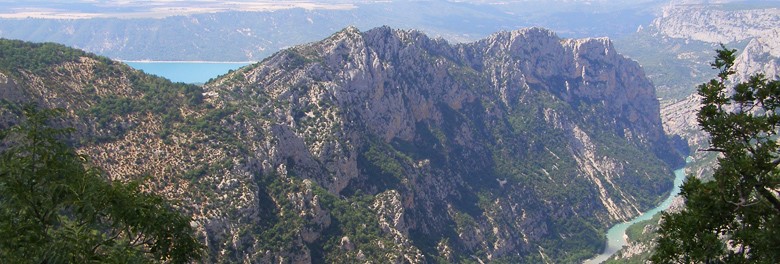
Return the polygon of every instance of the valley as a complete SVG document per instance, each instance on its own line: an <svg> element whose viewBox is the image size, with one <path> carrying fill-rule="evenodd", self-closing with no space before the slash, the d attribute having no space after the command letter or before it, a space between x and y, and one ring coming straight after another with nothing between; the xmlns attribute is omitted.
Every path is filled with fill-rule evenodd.
<svg viewBox="0 0 780 264"><path fill-rule="evenodd" d="M659 218L650 218L673 203L670 213L684 208L682 199L671 201L685 175L711 180L717 156L700 150L709 147L709 136L698 127L696 87L717 74L709 64L720 43L737 50L735 83L759 72L776 79L780 63L778 46L779 6L771 1L627 1L559 1L554 8L540 1L367 1L297 2L287 5L259 2L248 9L237 8L241 2L203 4L203 10L167 0L144 7L112 7L110 2L68 6L53 4L0 15L0 130L18 123L24 103L65 110L59 125L75 129L69 144L106 172L108 179L144 180L144 189L179 202L206 249L205 262L300 263L601 263L644 263L652 252ZM624 248L626 228L630 239Z"/></svg>
<svg viewBox="0 0 780 264"><path fill-rule="evenodd" d="M675 200L679 197L680 187L685 178L685 168L681 168L674 171L675 176L674 181L673 188L666 199L657 206L650 210L644 212L640 215L626 222L617 224L611 227L610 228L607 233L607 244L605 250L600 254L595 257L584 262L586 264L590 264L601 263L613 257L614 254L622 250L627 244L628 238L626 234L628 228L638 223L652 219L657 214L670 208Z"/></svg>
<svg viewBox="0 0 780 264"><path fill-rule="evenodd" d="M132 70L125 65L78 52L35 69L7 65L5 86L12 89L8 102L35 101L50 107L64 107L76 120L81 151L106 168L111 177L132 178L147 173L154 175L149 187L177 200L189 201L189 209L208 243L211 260L237 261L246 252L265 252L254 256L260 262L283 259L310 261L376 258L387 253L414 263L442 258L457 261L472 255L488 260L531 261L547 258L565 262L583 260L598 250L604 225L626 220L654 205L671 186L669 164L681 164L662 129L650 81L629 71L640 71L637 64L618 55L607 39L565 40L548 31L536 28L500 33L470 45L451 45L418 32L381 28L362 32L349 27L324 40L286 50L258 64L231 72L200 87L167 82ZM355 230L351 221L371 222L372 228ZM310 249L298 252L287 247L268 248L274 244ZM357 203L363 204L357 212L342 211ZM394 240L395 248L377 246ZM25 47L24 43L7 43L12 47ZM95 83L87 90L81 82ZM353 246L341 246L347 238Z"/></svg>

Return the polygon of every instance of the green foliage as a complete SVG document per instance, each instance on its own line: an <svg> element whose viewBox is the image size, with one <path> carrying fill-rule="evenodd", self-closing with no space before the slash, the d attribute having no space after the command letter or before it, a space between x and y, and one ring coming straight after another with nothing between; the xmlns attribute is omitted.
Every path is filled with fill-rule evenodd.
<svg viewBox="0 0 780 264"><path fill-rule="evenodd" d="M655 263L706 263L715 262L738 263L780 263L780 202L777 197L780 184L778 147L776 138L780 121L780 81L770 81L760 74L751 77L748 81L736 84L731 93L725 85L734 73L732 69L736 50L721 48L712 67L719 69L718 78L699 86L698 91L702 98L702 107L697 116L700 126L710 134L710 150L720 154L712 181L705 182L689 176L682 187L681 195L686 199L686 208L678 213L665 213L659 234L658 245L652 259Z"/></svg>
<svg viewBox="0 0 780 264"><path fill-rule="evenodd" d="M704 51L712 50L713 44L694 40L669 38L661 39L652 33L652 29L639 32L616 39L615 44L616 48L626 55L639 61L643 69L656 88L656 94L664 101L677 101L685 98L695 91L695 85L707 80L708 76L715 73L706 64L700 62L708 60L711 55ZM742 46L748 43L737 43Z"/></svg>
<svg viewBox="0 0 780 264"><path fill-rule="evenodd" d="M297 49L292 49L284 51L284 54L288 57L281 66L284 70L292 70L297 69L302 67L308 63L314 61L305 55L301 53L305 52L302 47Z"/></svg>
<svg viewBox="0 0 780 264"><path fill-rule="evenodd" d="M583 200L583 194L594 194L593 183L579 173L579 166L571 153L572 142L568 140L570 131L550 125L545 118L545 111L553 110L564 119L582 118L588 120L595 120L578 125L580 129L588 134L591 143L595 146L594 155L622 162L623 174L609 179L621 188L622 192L631 193L641 208L648 208L658 203L662 196L671 186L667 164L648 152L646 147L635 145L615 133L611 120L600 120L607 116L596 114L608 111L599 106L583 102L575 108L549 93L534 91L524 95L528 103L516 105L509 117L509 135L503 134L499 125L493 127L496 135L504 140L504 144L492 152L500 178L506 178L525 186L531 185L545 195L549 201L562 207L573 206L584 206L589 202ZM593 253L601 250L605 231L596 220L584 218L557 218L548 220L550 233L562 234L566 238L562 240L557 237L546 238L540 242L547 255L562 263L580 262L591 257ZM607 181L607 176L597 171L594 175L603 181ZM618 192L612 186L604 185L610 193ZM568 183L563 189L555 181ZM519 161L515 157L530 157Z"/></svg>
<svg viewBox="0 0 780 264"><path fill-rule="evenodd" d="M96 141L109 141L121 137L127 129L115 122L118 116L125 116L135 113L149 113L162 117L164 128L169 129L177 123L183 121L181 110L185 108L200 108L203 101L203 90L200 86L172 82L166 79L134 71L123 64L114 62L107 58L57 44L49 43L34 43L12 40L0 39L0 71L23 80L22 76L31 73L42 79L47 88L52 90L63 89L60 77L63 64L69 62L79 63L84 56L98 62L93 64L85 64L84 67L89 66L94 73L89 76L94 82L84 88L81 100L89 101L90 108L77 110L76 115L85 119L94 118L94 120L84 120L83 124L95 122L97 131L90 139ZM107 87L102 80L108 80L126 78L140 97L136 98L119 93L97 96L96 85L102 90L114 89L114 87Z"/></svg>
<svg viewBox="0 0 780 264"><path fill-rule="evenodd" d="M121 127L117 127L116 117L137 113L150 113L162 117L163 130L171 129L177 123L184 122L181 113L181 109L188 108L199 108L203 101L202 88L194 85L170 82L169 80L136 72L128 72L134 87L144 95L138 99L121 96L111 95L100 97L94 97L95 104L88 109L78 112L80 116L90 116L96 118L96 125L98 129L112 131L108 134L99 134L93 137L97 141L109 141L121 137L126 130Z"/></svg>
<svg viewBox="0 0 780 264"><path fill-rule="evenodd" d="M79 57L88 55L84 51L68 48L63 45L52 43L31 43L15 40L0 39L0 70L16 76L18 69L24 69L35 73L39 73L47 69L51 66L67 61L77 61ZM110 62L107 58L105 62Z"/></svg>
<svg viewBox="0 0 780 264"><path fill-rule="evenodd" d="M630 226L626 230L626 235L628 236L628 240L635 241L648 242L655 238L654 233L650 232L645 233L645 228L651 228L660 221L662 214L657 212L652 218L647 220L641 221Z"/></svg>
<svg viewBox="0 0 780 264"><path fill-rule="evenodd" d="M626 229L627 241L630 243L635 243L641 245L652 246L657 236L656 230L657 230L659 222L662 216L662 213L657 213L650 219L638 222L630 226ZM639 252L635 252L630 257L622 256L621 252L625 252L626 247L608 259L605 263L610 264L644 264L651 256L654 251L653 248Z"/></svg>
<svg viewBox="0 0 780 264"><path fill-rule="evenodd" d="M180 83L173 83L166 79L156 77L139 73L130 73L133 86L139 91L143 93L143 97L139 99L132 99L124 97L108 96L104 98L98 98L97 105L90 110L93 114L104 116L109 115L124 115L137 112L148 112L163 116L163 124L168 124L182 120L180 113L180 109L188 106L198 106L203 100L203 89L197 86Z"/></svg>
<svg viewBox="0 0 780 264"><path fill-rule="evenodd" d="M158 195L142 192L138 182L124 183L107 181L99 169L86 165L87 158L77 154L59 138L70 130L53 128L45 123L57 110L41 110L28 105L24 109L25 117L19 125L2 132L3 151L0 155L0 235L0 258L9 263L26 263L151 262L162 261L176 263L185 263L199 258L203 248L194 236L189 217L178 212L165 200Z"/></svg>
<svg viewBox="0 0 780 264"><path fill-rule="evenodd" d="M383 234L377 222L377 213L370 208L374 201L374 196L363 194L359 191L348 198L339 198L316 184L312 182L307 183L293 177L282 177L275 174L258 176L261 189L259 193L261 220L252 227L253 236L258 238L258 248L253 249L263 252L269 251L275 254L284 254L297 249L293 248L299 243L302 230L306 228L323 228L318 239L305 245L311 250L313 262L318 263L353 263L359 261L357 251L363 252L364 261L371 261L381 263L393 250L392 246L394 242ZM331 224L322 227L309 215L301 215L295 201L290 199L300 193L305 193L310 191L313 193L318 205L326 212ZM354 246L354 250L346 250L341 247L341 241L342 237L347 237ZM250 248L237 248L237 252L245 252ZM387 247L379 246L380 242Z"/></svg>
<svg viewBox="0 0 780 264"><path fill-rule="evenodd" d="M290 193L300 192L300 186L292 182L286 182L282 179L274 175L265 177L266 183L265 187L268 197L273 197L276 208L272 208L275 215L265 220L271 220L262 224L259 238L261 242L261 250L271 250L281 252L286 252L290 250L294 240L303 226L303 220L295 211L293 203L288 196Z"/></svg>
<svg viewBox="0 0 780 264"><path fill-rule="evenodd" d="M225 124L229 122L233 123L237 122L230 117L238 112L238 108L234 106L228 105L223 108L214 109L197 118L191 118L191 120L187 120L188 125L182 128L186 130L193 129L208 134L213 138L222 142L226 142L235 143L239 145L235 138L234 132ZM244 115L246 113L240 113Z"/></svg>
<svg viewBox="0 0 780 264"><path fill-rule="evenodd" d="M348 199L341 199L331 194L327 193L324 189L318 188L318 194L321 198L323 208L330 211L333 221L330 229L324 232L324 244L322 248L325 257L326 263L352 263L360 261L356 255L356 251L362 251L366 260L373 260L377 262L381 262L386 259L387 254L393 249L378 246L379 243L389 246L393 245L393 241L384 237L378 225L376 213L370 209L375 197L368 195L356 194ZM355 249L349 252L340 248L341 237L349 237L350 242L354 244Z"/></svg>
<svg viewBox="0 0 780 264"><path fill-rule="evenodd" d="M371 186L376 186L385 189L397 188L402 180L406 177L406 173L404 167L401 162L408 163L408 158L401 153L395 150L390 146L381 142L372 142L367 148L367 150L359 155L358 162L361 167L368 178L367 183Z"/></svg>

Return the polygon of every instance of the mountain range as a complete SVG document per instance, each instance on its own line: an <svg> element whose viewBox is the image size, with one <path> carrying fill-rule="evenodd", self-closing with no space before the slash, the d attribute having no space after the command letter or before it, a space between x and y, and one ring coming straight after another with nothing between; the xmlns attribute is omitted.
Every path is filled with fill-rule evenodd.
<svg viewBox="0 0 780 264"><path fill-rule="evenodd" d="M135 3L130 6L125 3L83 1L78 5L66 5L54 3L26 2L2 4L6 9L0 12L0 37L30 41L61 43L120 60L185 61L259 61L281 49L321 39L351 24L363 30L386 25L396 28L418 29L431 36L441 37L453 42L470 42L483 38L496 31L533 26L545 26L569 37L618 36L633 33L639 25L651 22L653 15L648 11L656 0L631 1L603 3L588 1L557 1L553 6L547 1L304 1L280 4L273 1L190 2L170 1Z"/></svg>
<svg viewBox="0 0 780 264"><path fill-rule="evenodd" d="M72 144L114 179L146 179L147 188L179 202L181 209L189 213L208 249L208 262L384 262L407 263L489 261L528 262L578 262L600 251L606 226L623 221L654 205L672 187L670 168L683 165L680 155L663 130L654 88L638 64L620 55L607 38L561 39L548 29L532 28L496 33L472 43L455 44L414 31L381 27L362 32L351 26L322 40L282 50L261 61L198 86L175 83L136 71L125 64L59 45L0 40L0 96L4 106L0 116L4 128L18 119L18 102L36 102L42 106L64 108L67 116L62 124L76 128Z"/></svg>

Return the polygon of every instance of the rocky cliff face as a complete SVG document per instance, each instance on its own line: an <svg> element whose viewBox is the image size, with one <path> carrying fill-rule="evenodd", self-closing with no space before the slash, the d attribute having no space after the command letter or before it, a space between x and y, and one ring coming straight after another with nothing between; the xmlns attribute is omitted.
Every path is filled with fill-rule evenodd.
<svg viewBox="0 0 780 264"><path fill-rule="evenodd" d="M358 191L380 196L388 191L399 194L404 208L394 216L405 221L396 232L428 255L446 256L442 248L455 248L457 252L484 252L483 259L523 256L572 260L584 256L546 245L562 236L573 241L595 241L598 231L587 225L600 226L631 217L655 201L653 197L669 187L669 182L650 180L669 175L657 159L671 152L657 116L658 106L653 89L636 63L620 56L607 39L563 40L546 30L530 29L499 33L472 44L452 45L416 32L380 28L364 32L349 27L323 41L283 51L257 65L230 74L204 87L212 96L206 100L230 102L243 101L252 112L269 114L241 134L265 134L267 143L252 151L266 173L284 165L284 172L319 183L330 192L348 196ZM654 153L648 161L624 159L623 154L640 155Z"/></svg>
<svg viewBox="0 0 780 264"><path fill-rule="evenodd" d="M576 262L598 252L602 232L608 224L627 219L652 205L672 185L669 164L679 164L662 129L654 89L637 63L620 56L607 39L566 40L537 28L498 33L474 43L453 45L414 31L401 31L383 27L364 32L349 27L321 41L280 51L264 61L216 79L202 88L171 84L134 72L119 64L88 65L94 56L83 54L51 65L42 73L27 75L22 71L4 70L22 88L22 100L45 98L47 94L29 92L44 89L62 89L63 100L43 99L44 105L65 107L78 121L80 150L91 156L114 178L131 178L152 173L149 188L184 202L183 208L191 212L209 248L210 261L287 262L392 262L401 263L477 261Z"/></svg>
<svg viewBox="0 0 780 264"><path fill-rule="evenodd" d="M661 43L660 48L664 56L676 54L678 62L689 62L689 69L674 70L692 72L673 82L685 85L686 93L663 104L661 110L661 115L667 134L679 136L686 141L690 147L690 162L686 167L686 173L706 180L711 176L717 163L716 153L698 150L709 148L709 136L699 128L696 116L700 108L700 98L693 88L717 76L715 71L701 73L702 71L695 68L709 65L720 43L726 44L727 48L737 48L738 54L733 69L736 73L730 85L747 80L751 76L758 73L764 73L767 78L777 78L780 52L778 29L780 25L780 7L777 3L726 1L709 2L692 0L694 1L677 1L663 9L663 15L657 17L648 29L653 37L652 42ZM648 250L654 247L655 232L659 219L655 219L646 223L640 223L644 227L642 238L630 241L629 247L616 253L613 259L623 262L648 262ZM654 82L669 82L669 76L655 77ZM678 200L671 210L679 210L685 202ZM663 63L654 67L668 67L675 63ZM653 52L651 57L660 56Z"/></svg>
<svg viewBox="0 0 780 264"><path fill-rule="evenodd" d="M731 43L760 37L769 45L770 49L780 53L780 44L778 44L778 26L780 26L780 8L742 8L730 6L729 3L703 4L689 3L677 4L673 3L663 9L663 14L654 20L652 25L662 34L674 38L681 38L714 43Z"/></svg>
<svg viewBox="0 0 780 264"><path fill-rule="evenodd" d="M670 135L678 135L684 138L694 150L706 148L709 144L709 136L699 128L696 116L700 108L701 97L694 93L681 100L670 102L662 107L661 114L666 132ZM751 76L762 72L767 79L777 79L780 74L780 58L773 54L771 47L763 42L761 38L752 38L744 49L740 51L732 68L736 73L728 85L748 81ZM716 161L714 156L709 153L698 151L691 152L693 161L687 172L700 177L709 177L712 172L712 166ZM715 78L714 74L711 78Z"/></svg>
<svg viewBox="0 0 780 264"><path fill-rule="evenodd" d="M742 51L735 61L734 69L736 73L735 78L736 83L746 81L753 75L759 73L764 74L766 78L773 79L780 78L780 48L772 46L780 46L776 40L780 40L780 35L773 38L753 38Z"/></svg>
<svg viewBox="0 0 780 264"><path fill-rule="evenodd" d="M656 18L648 29L657 37L657 41L676 43L666 49L684 51L680 44L666 39L678 39L685 40L685 44L692 43L703 43L708 45L694 45L706 50L698 54L714 54L718 43L724 43L729 48L738 48L739 52L733 68L737 73L731 81L735 83L744 81L756 73L764 73L767 78L775 78L778 74L780 50L780 32L780 5L769 3L732 3L736 1L705 2L696 0L675 2L665 7L662 14ZM678 79L677 82L686 83L690 94L668 101L661 111L667 133L685 138L693 149L706 148L708 144L708 136L699 130L695 115L699 108L699 99L694 87L715 77L715 71L705 74L691 74L684 80ZM707 177L715 158L700 152L691 152L695 163L690 167L698 177ZM700 56L693 52L687 51L676 55L680 61L687 60L695 61L695 65L710 65L712 56Z"/></svg>
<svg viewBox="0 0 780 264"><path fill-rule="evenodd" d="M652 22L653 30L666 37L714 43L721 43L742 46L736 43L743 42L749 43L741 51L735 66L737 73L737 81L744 80L751 75L762 71L769 77L778 76L778 58L780 58L780 6L770 7L745 8L731 7L728 3L714 4L690 4L671 4L663 9L663 14Z"/></svg>
<svg viewBox="0 0 780 264"><path fill-rule="evenodd" d="M776 58L780 53L780 45L778 29L780 25L780 3L765 1L745 1L727 0L719 1L675 0L665 5L652 23L640 28L635 35L616 40L621 51L640 62L657 88L659 96L665 100L674 101L681 100L694 93L697 85L707 81L717 73L710 68L715 49L720 48L720 44L743 51L751 41L751 47L761 43L761 52Z"/></svg>

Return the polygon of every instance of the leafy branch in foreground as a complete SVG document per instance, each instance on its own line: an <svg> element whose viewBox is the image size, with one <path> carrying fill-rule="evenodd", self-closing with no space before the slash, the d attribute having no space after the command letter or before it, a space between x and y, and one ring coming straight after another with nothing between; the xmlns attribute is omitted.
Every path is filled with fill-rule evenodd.
<svg viewBox="0 0 780 264"><path fill-rule="evenodd" d="M60 111L24 106L24 117L19 124L0 133L0 254L0 258L9 263L85 263L94 262L141 263L161 261L175 263L184 263L199 259L204 248L195 237L188 217L178 212L162 197L142 191L138 182L125 183L108 181L101 170L88 165L86 157L78 154L60 139L70 131L47 125L48 120Z"/></svg>
<svg viewBox="0 0 780 264"><path fill-rule="evenodd" d="M780 174L778 170L779 159L777 137L780 121L780 80L769 81L761 74L754 75L749 80L735 85L731 91L725 87L734 72L733 68L736 50L721 47L712 66L719 70L717 78L699 86L698 91L702 98L702 107L697 116L701 128L710 134L710 148L705 151L714 151L720 154L714 176L714 180L705 182L690 176L683 185L681 193L687 203L680 213L665 213L660 227L658 242L652 261L656 263L780 263L780 202L778 198L780 187Z"/></svg>

